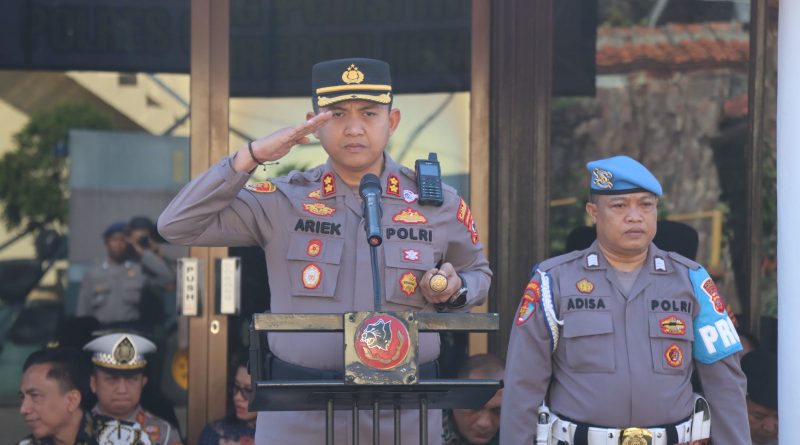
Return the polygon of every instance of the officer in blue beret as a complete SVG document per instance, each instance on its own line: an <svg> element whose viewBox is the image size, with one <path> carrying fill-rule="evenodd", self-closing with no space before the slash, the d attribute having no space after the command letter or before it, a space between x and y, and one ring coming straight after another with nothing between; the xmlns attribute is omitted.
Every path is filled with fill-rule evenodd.
<svg viewBox="0 0 800 445"><path fill-rule="evenodd" d="M534 267L514 320L508 351L500 435L502 444L606 444L610 443L663 445L711 443L741 445L750 444L745 399L745 378L739 363L740 342L715 283L702 266L678 254L661 250L652 243L656 230L657 206L663 190L657 179L640 163L626 155L588 162L591 198L585 209L596 226L597 239L589 248L548 259ZM693 393L691 378L694 371L701 379L705 399Z"/></svg>

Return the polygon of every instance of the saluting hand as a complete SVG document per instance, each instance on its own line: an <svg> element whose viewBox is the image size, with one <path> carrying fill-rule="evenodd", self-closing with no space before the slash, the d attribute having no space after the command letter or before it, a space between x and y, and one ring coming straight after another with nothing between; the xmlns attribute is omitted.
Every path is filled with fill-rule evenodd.
<svg viewBox="0 0 800 445"><path fill-rule="evenodd" d="M462 287L461 279L450 262L444 262L439 268L434 267L425 272L419 283L420 291L424 298L430 303L434 304L443 303L447 303L452 296ZM447 287L443 290L439 292L432 289L430 285L431 277L438 273L444 275L447 280Z"/></svg>
<svg viewBox="0 0 800 445"><path fill-rule="evenodd" d="M240 148L234 160L233 166L236 171L249 171L256 167L259 162L268 162L275 161L283 157L296 145L307 143L311 140L308 136L326 123L332 116L332 111L326 111L316 115L297 126L284 128L264 137L252 141L252 156L246 143L242 148Z"/></svg>

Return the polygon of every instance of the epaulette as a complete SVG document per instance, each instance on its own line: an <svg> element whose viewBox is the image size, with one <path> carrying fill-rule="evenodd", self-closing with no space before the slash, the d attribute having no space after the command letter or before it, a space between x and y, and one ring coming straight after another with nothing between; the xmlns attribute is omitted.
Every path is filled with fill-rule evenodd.
<svg viewBox="0 0 800 445"><path fill-rule="evenodd" d="M412 169L402 165L399 166L399 171L404 175L415 182L416 184L416 174L415 170Z"/></svg>
<svg viewBox="0 0 800 445"><path fill-rule="evenodd" d="M540 263L538 267L541 270L546 272L555 267L568 262L573 261L584 256L585 251L574 251L554 257L548 259Z"/></svg>
<svg viewBox="0 0 800 445"><path fill-rule="evenodd" d="M294 185L305 185L310 183L317 182L320 180L324 166L321 165L305 171L294 170L285 176L285 182Z"/></svg>
<svg viewBox="0 0 800 445"><path fill-rule="evenodd" d="M416 185L417 177L415 170L405 166L401 165L399 167L399 171L409 179ZM451 194L457 197L460 196L455 188L443 182L442 183L442 189L445 194Z"/></svg>
<svg viewBox="0 0 800 445"><path fill-rule="evenodd" d="M666 254L674 261L678 263L683 265L692 270L696 270L702 267L700 264L679 254L675 252L670 251Z"/></svg>

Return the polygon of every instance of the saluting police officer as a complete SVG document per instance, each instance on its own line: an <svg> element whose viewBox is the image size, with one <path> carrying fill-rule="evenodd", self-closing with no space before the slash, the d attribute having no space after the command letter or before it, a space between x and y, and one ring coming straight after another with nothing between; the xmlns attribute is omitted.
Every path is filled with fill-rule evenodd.
<svg viewBox="0 0 800 445"><path fill-rule="evenodd" d="M149 441L152 445L181 445L180 433L175 426L145 410L140 405L141 394L148 379L144 374L147 363L145 355L156 351L156 346L144 337L128 333L106 334L93 340L84 346L84 350L91 352L94 371L90 378L90 388L97 397L97 404L92 410L93 415L104 416L126 422L140 428L148 435Z"/></svg>
<svg viewBox="0 0 800 445"><path fill-rule="evenodd" d="M535 267L515 317L508 349L505 386L501 415L501 443L511 445L532 444L538 428L548 438L537 438L536 443L563 444L643 444L708 443L709 430L714 444L734 445L750 443L745 400L745 379L739 364L740 342L716 286L702 266L676 253L661 250L652 243L656 231L657 206L662 189L657 179L641 164L625 155L587 163L591 178L591 198L585 209L597 227L597 239L589 248L549 259ZM693 397L691 372L697 371L712 415L709 426L706 400ZM544 402L552 415L537 411Z"/></svg>
<svg viewBox="0 0 800 445"><path fill-rule="evenodd" d="M362 177L370 172L379 177L382 185L382 222L384 243L378 249L384 295L382 311L433 311L436 304L442 310L464 311L486 299L491 274L468 206L452 188L445 186L443 206L420 206L415 172L394 162L385 151L389 139L400 122L400 111L392 107L392 86L388 63L370 59L343 59L317 63L312 70L313 112L307 113L305 123L276 132L245 145L184 187L162 214L158 223L161 234L170 242L193 245L262 246L265 250L272 299L271 308L274 313L331 313L373 309L372 275L358 188ZM269 344L273 355L270 372L277 379L343 378L343 335L336 333L269 333ZM261 412L258 417L256 436L259 444L298 444L321 443L324 439L325 412ZM282 159L296 144L308 143L311 134L318 138L329 157L325 165L261 182L248 182L249 175L258 165ZM420 371L423 378L433 377L440 346L438 333L420 333L419 342ZM418 413L410 410L402 413L403 443L417 443ZM335 443L350 443L350 412L335 412ZM429 444L441 443L441 411L430 411ZM383 411L380 431L385 443L392 442L393 423L391 411ZM371 443L371 413L364 410L359 443ZM437 272L445 275L447 286L437 292L430 287L430 278Z"/></svg>

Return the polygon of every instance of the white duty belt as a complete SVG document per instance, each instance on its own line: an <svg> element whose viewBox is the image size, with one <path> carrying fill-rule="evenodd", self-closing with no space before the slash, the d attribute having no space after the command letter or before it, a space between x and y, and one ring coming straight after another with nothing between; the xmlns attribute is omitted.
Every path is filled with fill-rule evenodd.
<svg viewBox="0 0 800 445"><path fill-rule="evenodd" d="M703 397L696 394L693 413L689 419L673 426L677 432L676 442L670 442L667 428L612 428L588 427L585 445L653 445L700 444L709 443L710 433L710 411L708 403ZM576 433L579 428L578 424L558 418L544 404L539 408L538 415L536 445L580 445L576 440Z"/></svg>

